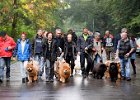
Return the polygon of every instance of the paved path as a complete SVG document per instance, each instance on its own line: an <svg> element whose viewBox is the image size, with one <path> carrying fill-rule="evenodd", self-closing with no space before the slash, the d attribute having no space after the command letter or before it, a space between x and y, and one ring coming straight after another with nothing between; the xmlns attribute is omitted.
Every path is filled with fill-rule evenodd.
<svg viewBox="0 0 140 100"><path fill-rule="evenodd" d="M5 80L3 84L0 84L0 100L140 100L140 67L139 69L140 63L140 58L138 58L136 64L137 62L137 68L138 72L137 77L133 77L132 75L132 80L131 82L123 81L119 81L116 83L112 83L108 80L105 79L101 80L97 80L90 77L86 79L81 79L83 78L79 75L75 75L73 78L72 77L68 83L63 84L59 82L55 81L52 83L40 82L32 84L23 84L21 83L21 79L19 71L19 65L20 64L16 63L11 66L11 81L9 82L5 82Z"/></svg>

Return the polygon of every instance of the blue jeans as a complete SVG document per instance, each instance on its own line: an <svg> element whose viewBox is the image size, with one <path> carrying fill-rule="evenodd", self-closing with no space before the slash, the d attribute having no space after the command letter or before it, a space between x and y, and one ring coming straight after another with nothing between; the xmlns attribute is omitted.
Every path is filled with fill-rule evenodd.
<svg viewBox="0 0 140 100"><path fill-rule="evenodd" d="M29 61L22 61L24 62L20 61L19 60L20 70L21 76L22 78L26 78L27 77L26 66L28 62Z"/></svg>
<svg viewBox="0 0 140 100"><path fill-rule="evenodd" d="M45 65L46 79L53 79L54 75L54 61L50 61L49 59L46 59L46 61L44 65Z"/></svg>
<svg viewBox="0 0 140 100"><path fill-rule="evenodd" d="M95 61L94 59L95 64L97 64L101 62L102 58L97 54L95 56Z"/></svg>
<svg viewBox="0 0 140 100"><path fill-rule="evenodd" d="M6 78L9 78L10 76L10 67L11 57L1 57L0 60L0 79L2 79L3 81L4 77L4 68L6 65Z"/></svg>
<svg viewBox="0 0 140 100"><path fill-rule="evenodd" d="M122 77L130 78L130 58L127 59L129 60L126 60L123 58L124 59L120 58L121 72Z"/></svg>
<svg viewBox="0 0 140 100"><path fill-rule="evenodd" d="M44 71L44 58L39 55L35 55L34 60L38 61L39 63L40 68L39 69L39 76L43 76L42 75Z"/></svg>

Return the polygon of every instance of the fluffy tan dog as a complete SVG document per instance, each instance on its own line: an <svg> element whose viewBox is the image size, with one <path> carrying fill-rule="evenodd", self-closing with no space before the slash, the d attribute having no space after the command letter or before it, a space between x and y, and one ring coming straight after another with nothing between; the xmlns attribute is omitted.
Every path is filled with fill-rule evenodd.
<svg viewBox="0 0 140 100"><path fill-rule="evenodd" d="M37 61L32 61L28 62L28 63L26 67L26 71L27 69L29 83L31 83L37 81L38 77L39 65Z"/></svg>
<svg viewBox="0 0 140 100"><path fill-rule="evenodd" d="M71 74L71 69L68 63L64 62L66 61L64 60L60 61L56 61L56 63L54 71L55 71L55 75L59 81L63 82L64 84L68 78L69 80L69 78Z"/></svg>

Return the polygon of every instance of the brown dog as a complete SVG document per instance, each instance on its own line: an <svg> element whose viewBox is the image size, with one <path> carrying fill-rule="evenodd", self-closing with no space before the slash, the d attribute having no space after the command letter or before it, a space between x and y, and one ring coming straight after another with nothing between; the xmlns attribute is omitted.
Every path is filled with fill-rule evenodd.
<svg viewBox="0 0 140 100"><path fill-rule="evenodd" d="M106 79L110 78L109 70L110 64L111 63L114 62L112 61L109 60L105 62L105 64L107 67L107 69L105 73L105 78L108 78ZM118 73L118 79L121 79L121 75L120 62L118 61L113 61L116 63L117 63Z"/></svg>
<svg viewBox="0 0 140 100"><path fill-rule="evenodd" d="M28 62L28 63L26 67L26 71L27 69L29 83L31 83L37 81L38 77L39 66L37 62L35 61L32 61Z"/></svg>
<svg viewBox="0 0 140 100"><path fill-rule="evenodd" d="M56 61L56 65L54 71L55 71L55 75L59 81L63 82L64 84L68 78L69 80L69 78L71 74L71 69L68 63L64 62L66 61L64 60L60 61Z"/></svg>

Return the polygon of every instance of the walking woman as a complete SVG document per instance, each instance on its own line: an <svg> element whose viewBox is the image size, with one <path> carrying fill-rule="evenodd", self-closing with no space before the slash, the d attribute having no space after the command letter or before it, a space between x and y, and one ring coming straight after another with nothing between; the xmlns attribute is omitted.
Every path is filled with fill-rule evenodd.
<svg viewBox="0 0 140 100"><path fill-rule="evenodd" d="M15 58L17 55L17 60L18 60L20 64L20 70L22 78L22 83L28 82L27 81L27 79L26 68L25 68L28 62L29 59L30 61L31 51L31 45L29 39L26 38L26 33L24 32L22 33L21 34L21 38L17 40L17 44L15 49L14 52L13 56L14 58L12 59L16 60Z"/></svg>
<svg viewBox="0 0 140 100"><path fill-rule="evenodd" d="M64 48L64 58L66 61L66 62L70 64L71 68L71 78L73 75L73 71L75 64L74 65L75 58L77 54L76 49L76 44L75 43L72 39L72 34L69 33L68 35L67 33L67 37Z"/></svg>
<svg viewBox="0 0 140 100"><path fill-rule="evenodd" d="M132 34L132 36L130 36L130 38L132 41L135 49L131 55L131 63L133 70L133 75L136 75L136 67L135 63L136 55L136 47L137 47L135 38Z"/></svg>
<svg viewBox="0 0 140 100"><path fill-rule="evenodd" d="M43 55L44 59L45 57L45 62L44 67L45 65L46 78L46 82L53 82L54 80L54 64L56 60L57 56L57 51L58 49L56 41L53 39L53 33L52 32L48 32L47 34L47 38L43 40L43 52L44 50Z"/></svg>

